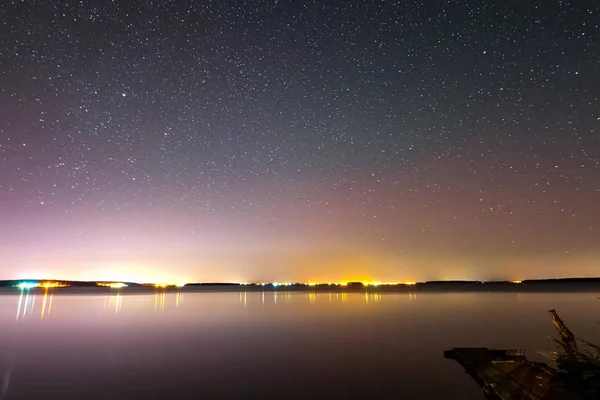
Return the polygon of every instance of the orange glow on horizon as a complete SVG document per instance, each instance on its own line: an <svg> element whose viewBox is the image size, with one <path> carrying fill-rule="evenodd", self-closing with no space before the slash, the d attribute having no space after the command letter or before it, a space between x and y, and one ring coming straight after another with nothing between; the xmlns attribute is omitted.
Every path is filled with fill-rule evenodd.
<svg viewBox="0 0 600 400"><path fill-rule="evenodd" d="M66 283L60 282L47 281L38 283L38 284L39 287L48 289L50 288L69 287L70 285Z"/></svg>
<svg viewBox="0 0 600 400"><path fill-rule="evenodd" d="M157 288L163 288L163 289L168 287L171 286L175 286L167 283L158 283L154 285Z"/></svg>
<svg viewBox="0 0 600 400"><path fill-rule="evenodd" d="M365 286L386 286L409 285L415 285L418 283L415 281L408 281L388 282L367 280L361 279L353 280L334 282L318 282L310 281L304 284L312 287L315 286L320 285L341 286L345 287L350 283L360 283Z"/></svg>
<svg viewBox="0 0 600 400"><path fill-rule="evenodd" d="M305 285L310 287L321 286L340 286L345 287L351 284L361 284L365 286L386 286L409 285L416 285L418 281L381 281L365 279L352 279L354 280L332 281L316 281L310 280L307 282L270 282L266 281L257 283L245 282L230 282L224 281L220 283L229 283L241 285L261 285L263 286L270 285L274 287L283 287L295 285ZM59 281L42 281L31 283L32 287L37 287L46 289L67 287L72 286L68 283ZM187 285L187 283L177 283L161 282L159 283L145 283L140 284L147 287L153 287L163 289L171 287L181 288ZM122 288L129 286L123 281L97 281L96 285L101 287ZM509 281L516 284L523 282L519 280ZM200 281L198 283L202 284L204 282Z"/></svg>
<svg viewBox="0 0 600 400"><path fill-rule="evenodd" d="M120 288L127 287L128 285L122 282L96 282L97 286L115 288Z"/></svg>

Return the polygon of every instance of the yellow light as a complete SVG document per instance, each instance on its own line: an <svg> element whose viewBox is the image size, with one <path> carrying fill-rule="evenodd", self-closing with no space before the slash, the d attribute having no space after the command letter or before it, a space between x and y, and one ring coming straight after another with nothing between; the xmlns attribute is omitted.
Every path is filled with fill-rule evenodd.
<svg viewBox="0 0 600 400"><path fill-rule="evenodd" d="M516 281L512 281L510 282L516 284L520 284L523 282L520 280L514 280Z"/></svg>
<svg viewBox="0 0 600 400"><path fill-rule="evenodd" d="M172 283L160 282L162 283L150 284L146 285L149 286L153 286L156 288L178 287L180 288L185 286L187 284L185 283Z"/></svg>
<svg viewBox="0 0 600 400"><path fill-rule="evenodd" d="M414 281L404 281L406 282L401 282L401 284L406 285L416 285L416 282Z"/></svg>
<svg viewBox="0 0 600 400"><path fill-rule="evenodd" d="M107 287L114 288L120 288L127 287L128 285L124 283L120 282L97 282L97 286Z"/></svg>
<svg viewBox="0 0 600 400"><path fill-rule="evenodd" d="M47 281L49 282L43 282L38 284L39 287L46 288L46 289L51 288L63 287L67 287L70 285L60 282L53 282Z"/></svg>
<svg viewBox="0 0 600 400"><path fill-rule="evenodd" d="M111 283L109 286L112 288L120 288L127 287L128 285L124 283L120 282L116 282L118 283Z"/></svg>
<svg viewBox="0 0 600 400"><path fill-rule="evenodd" d="M383 283L382 282L376 281L370 281L366 280L361 283L365 286L379 286Z"/></svg>
<svg viewBox="0 0 600 400"><path fill-rule="evenodd" d="M47 300L48 294L48 290L46 290L43 299L43 301L41 313L41 320L42 318L43 320L46 307Z"/></svg>

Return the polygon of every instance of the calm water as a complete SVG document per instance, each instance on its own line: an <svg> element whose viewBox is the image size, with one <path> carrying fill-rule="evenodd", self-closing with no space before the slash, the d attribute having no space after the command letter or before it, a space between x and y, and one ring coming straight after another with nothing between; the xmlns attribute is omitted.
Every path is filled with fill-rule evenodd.
<svg viewBox="0 0 600 400"><path fill-rule="evenodd" d="M590 293L532 294L501 293L393 294L224 293L171 293L151 295L38 295L0 295L0 399L33 399L42 398L83 399L146 398L161 399L190 398L326 398L483 399L480 389L461 369L459 365L443 358L443 350L458 346L522 347L532 359L542 359L536 352L554 349L549 336L555 333L546 311L555 307L574 332L593 340L600 337L600 300Z"/></svg>

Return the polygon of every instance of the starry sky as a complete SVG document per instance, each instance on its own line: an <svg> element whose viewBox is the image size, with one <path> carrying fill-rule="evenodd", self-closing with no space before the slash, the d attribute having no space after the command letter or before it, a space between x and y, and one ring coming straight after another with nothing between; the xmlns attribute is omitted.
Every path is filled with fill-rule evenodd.
<svg viewBox="0 0 600 400"><path fill-rule="evenodd" d="M0 279L24 277L150 281L276 281L496 279L600 275L600 2L580 0L343 1L339 0L71 1L4 0L0 4Z"/></svg>

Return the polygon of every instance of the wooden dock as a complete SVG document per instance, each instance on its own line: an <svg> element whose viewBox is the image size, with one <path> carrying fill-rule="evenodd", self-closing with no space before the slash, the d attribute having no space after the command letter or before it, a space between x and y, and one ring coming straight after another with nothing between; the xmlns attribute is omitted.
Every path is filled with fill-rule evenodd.
<svg viewBox="0 0 600 400"><path fill-rule="evenodd" d="M522 350L493 350L486 348L456 348L444 352L444 357L457 361L483 389L487 399L502 400L571 400L579 398L567 392L560 385L556 384L556 370L543 363L528 361Z"/></svg>

